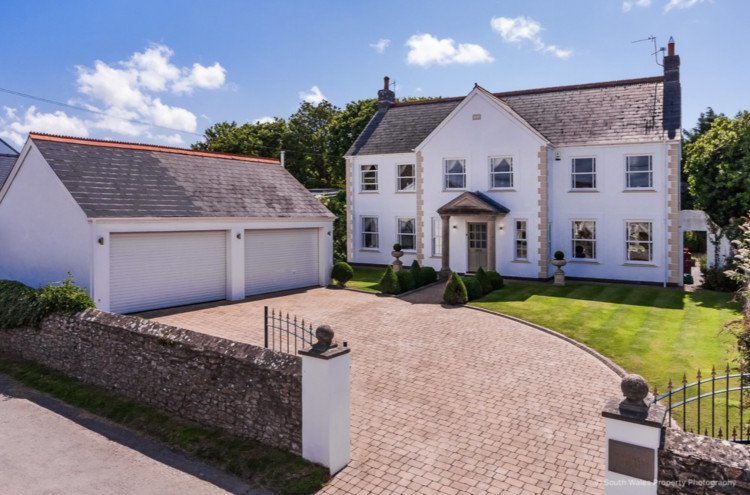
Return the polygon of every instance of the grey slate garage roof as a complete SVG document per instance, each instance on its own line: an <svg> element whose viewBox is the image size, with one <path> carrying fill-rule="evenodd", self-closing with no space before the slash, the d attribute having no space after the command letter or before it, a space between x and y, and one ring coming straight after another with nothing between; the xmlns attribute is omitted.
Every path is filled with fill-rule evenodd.
<svg viewBox="0 0 750 495"><path fill-rule="evenodd" d="M506 103L527 122L555 146L636 142L650 142L662 138L663 102L664 77L647 78L499 93L492 94ZM378 111L361 135L348 151L346 155L363 155L411 152L459 105L463 97L400 103Z"/></svg>
<svg viewBox="0 0 750 495"><path fill-rule="evenodd" d="M335 218L330 212L275 160L171 148L34 134L30 134L30 139L89 218L184 217L253 217L257 218L320 217Z"/></svg>
<svg viewBox="0 0 750 495"><path fill-rule="evenodd" d="M18 156L18 152L0 138L0 189L9 175L14 164Z"/></svg>

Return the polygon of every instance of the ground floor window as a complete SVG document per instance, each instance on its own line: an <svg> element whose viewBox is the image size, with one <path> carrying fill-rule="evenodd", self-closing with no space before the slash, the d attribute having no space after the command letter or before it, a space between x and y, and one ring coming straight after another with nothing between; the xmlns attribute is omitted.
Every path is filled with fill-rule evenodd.
<svg viewBox="0 0 750 495"><path fill-rule="evenodd" d="M596 259L596 228L595 221L589 220L574 220L572 223L572 258L577 259Z"/></svg>
<svg viewBox="0 0 750 495"><path fill-rule="evenodd" d="M412 250L416 249L416 238L415 219L412 217L407 218L401 217L397 219L397 241L401 246L403 250Z"/></svg>
<svg viewBox="0 0 750 495"><path fill-rule="evenodd" d="M515 255L516 259L528 259L527 233L527 220L515 220Z"/></svg>
<svg viewBox="0 0 750 495"><path fill-rule="evenodd" d="M626 224L626 249L628 261L652 261L653 257L653 246L652 223L645 221L628 221Z"/></svg>
<svg viewBox="0 0 750 495"><path fill-rule="evenodd" d="M433 256L442 256L442 222L440 217L432 217L431 240L431 247Z"/></svg>
<svg viewBox="0 0 750 495"><path fill-rule="evenodd" d="M362 218L362 248L369 249L379 249L379 235L378 218L376 217L367 216Z"/></svg>

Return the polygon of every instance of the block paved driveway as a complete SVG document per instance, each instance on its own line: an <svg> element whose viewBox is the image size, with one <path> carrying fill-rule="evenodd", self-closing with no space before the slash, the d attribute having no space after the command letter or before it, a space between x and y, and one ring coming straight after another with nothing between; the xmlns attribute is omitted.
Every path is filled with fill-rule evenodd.
<svg viewBox="0 0 750 495"><path fill-rule="evenodd" d="M600 414L607 397L619 394L619 377L596 358L568 342L518 322L467 308L450 308L435 304L417 304L394 298L334 289L319 288L260 300L204 306L191 311L156 317L160 322L263 346L263 305L267 305L302 316L315 325L326 323L332 325L338 341L346 340L352 350L352 462L319 493L330 494L485 494L528 493L603 494L604 421Z"/></svg>

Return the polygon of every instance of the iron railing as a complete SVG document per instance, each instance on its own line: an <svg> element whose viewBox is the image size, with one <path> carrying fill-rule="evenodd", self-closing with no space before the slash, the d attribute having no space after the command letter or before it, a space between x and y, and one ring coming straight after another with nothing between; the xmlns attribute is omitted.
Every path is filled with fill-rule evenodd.
<svg viewBox="0 0 750 495"><path fill-rule="evenodd" d="M299 322L297 316L290 317L288 312L284 316L281 310L277 310L271 309L270 314L268 306L264 306L264 338L265 348L267 348L290 354L296 354L298 347L307 347L312 346L315 336L312 329L312 324L307 327L304 318Z"/></svg>
<svg viewBox="0 0 750 495"><path fill-rule="evenodd" d="M739 443L750 443L750 426L744 423L744 414L745 392L750 392L750 373L746 373L742 364L738 373L732 374L728 363L725 376L716 376L716 367L712 367L711 376L704 379L699 369L694 383L687 383L687 376L683 373L682 386L674 388L670 378L666 393L659 396L656 387L653 392L654 397L653 402L666 400L668 413L669 423L672 424L672 411L681 407L682 430L688 431L687 420L689 413L697 413L696 424L697 433L701 435L702 405L704 409L710 405L710 436L708 426L704 426L703 435L729 440ZM718 432L716 430L716 395L725 395L723 417L723 425L719 417ZM730 415L730 395L733 391L739 403L738 411L733 407ZM687 405L692 404L689 412ZM732 426L731 438L729 432ZM717 386L722 388L717 391ZM705 391L710 387L710 391ZM689 431L693 432L693 427Z"/></svg>

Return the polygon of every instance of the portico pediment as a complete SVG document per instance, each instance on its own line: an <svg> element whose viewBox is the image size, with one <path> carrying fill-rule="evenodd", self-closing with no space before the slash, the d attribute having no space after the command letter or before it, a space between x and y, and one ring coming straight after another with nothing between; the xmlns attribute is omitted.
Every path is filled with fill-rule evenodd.
<svg viewBox="0 0 750 495"><path fill-rule="evenodd" d="M467 191L445 204L436 211L443 216L466 215L506 215L510 210L485 194L478 191L475 192Z"/></svg>

